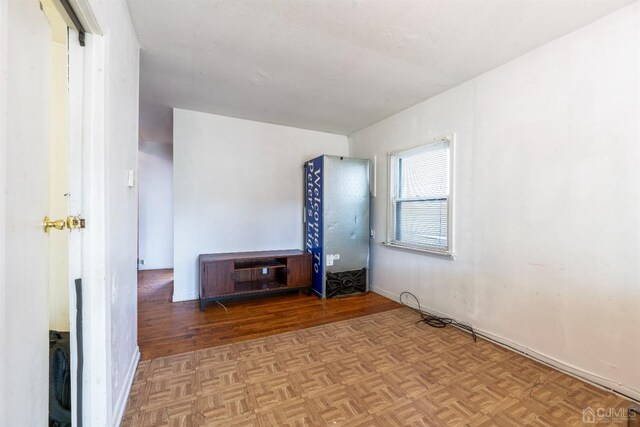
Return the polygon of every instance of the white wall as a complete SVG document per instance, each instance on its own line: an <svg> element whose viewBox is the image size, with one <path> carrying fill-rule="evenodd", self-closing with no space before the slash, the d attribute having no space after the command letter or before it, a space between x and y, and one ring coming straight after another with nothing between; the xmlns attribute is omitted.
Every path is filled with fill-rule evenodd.
<svg viewBox="0 0 640 427"><path fill-rule="evenodd" d="M640 399L640 341L638 337L640 289L640 102L640 19L637 2L594 23L440 95L353 134L350 138L351 156L369 158L378 155L378 195L372 202L372 218L377 238L372 247L372 284L377 292L396 298L404 290L413 291L428 308L471 322L473 326L530 351L590 374L589 378ZM434 137L452 131L456 132L456 261L381 246L386 227L387 185L386 152L423 143Z"/></svg>
<svg viewBox="0 0 640 427"><path fill-rule="evenodd" d="M6 143L8 135L7 122L7 84L8 66L7 62L8 40L8 0L0 0L0 166L6 169ZM0 319L7 319L6 294L7 296L6 255L5 245L6 239L6 177L4 173L0 173ZM8 391L6 386L0 386L0 415L1 419L7 419L6 409L7 395ZM0 353L0 378L7 378L6 366L7 362L6 350L2 349ZM0 342L7 343L7 337L6 328L0 328Z"/></svg>
<svg viewBox="0 0 640 427"><path fill-rule="evenodd" d="M148 142L141 141L139 149L139 258L145 262L139 266L140 270L173 268L173 148L171 144Z"/></svg>
<svg viewBox="0 0 640 427"><path fill-rule="evenodd" d="M174 108L174 301L198 298L198 280L197 259L199 254L206 253L303 248L303 162L322 154L348 155L348 142L345 136L331 134L183 110Z"/></svg>
<svg viewBox="0 0 640 427"><path fill-rule="evenodd" d="M104 318L106 322L106 355L106 414L93 414L90 425L118 425L128 396L130 384L139 356L137 345L137 242L138 205L137 188L128 188L128 170L134 170L137 177L139 65L139 47L125 0L91 0L90 3L99 23L104 39L104 163L104 176L105 218L105 280L103 294L106 299ZM92 399L102 399L104 396L93 396ZM94 319L101 314L91 313Z"/></svg>
<svg viewBox="0 0 640 427"><path fill-rule="evenodd" d="M112 19L109 23L109 78L108 82L106 159L107 163L107 275L111 301L110 319L111 323L111 363L112 419L114 424L128 396L131 366L137 357L137 226L138 210L137 189L128 187L128 171L133 170L137 176L139 57L139 49L125 1L109 6Z"/></svg>

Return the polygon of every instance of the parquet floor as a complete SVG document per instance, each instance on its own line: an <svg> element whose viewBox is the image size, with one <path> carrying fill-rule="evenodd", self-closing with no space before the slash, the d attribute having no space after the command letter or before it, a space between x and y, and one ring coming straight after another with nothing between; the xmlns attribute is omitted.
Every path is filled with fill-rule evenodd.
<svg viewBox="0 0 640 427"><path fill-rule="evenodd" d="M410 309L402 308L299 330L142 361L138 368L122 426L405 426L498 425L502 426L543 425L563 426L583 424L583 408L611 408L608 413L615 415L624 414L629 402L482 339L474 343L470 336L454 328L437 329L415 322L419 316ZM623 419L596 419L606 424L625 425Z"/></svg>
<svg viewBox="0 0 640 427"><path fill-rule="evenodd" d="M214 303L210 303L205 312L201 312L197 301L172 303L173 281L173 270L148 270L138 272L138 343L143 360L257 338L380 312L401 307L400 304L374 293L356 297L322 300L314 296L292 294L263 298L224 302L228 312Z"/></svg>

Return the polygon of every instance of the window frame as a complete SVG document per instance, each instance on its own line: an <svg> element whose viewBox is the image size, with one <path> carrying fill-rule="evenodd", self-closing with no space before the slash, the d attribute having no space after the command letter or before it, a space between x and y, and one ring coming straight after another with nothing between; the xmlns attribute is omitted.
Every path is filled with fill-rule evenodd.
<svg viewBox="0 0 640 427"><path fill-rule="evenodd" d="M455 212L454 208L455 172L455 133L450 133L434 138L429 142L412 147L394 151L388 153L388 184L387 239L384 243L386 246L433 255L455 259ZM398 182L398 167L400 158L409 154L416 154L426 150L431 146L446 141L449 145L449 193L447 199L447 246L446 250L439 250L424 246L407 244L400 241L395 241L396 231L396 209L399 180Z"/></svg>

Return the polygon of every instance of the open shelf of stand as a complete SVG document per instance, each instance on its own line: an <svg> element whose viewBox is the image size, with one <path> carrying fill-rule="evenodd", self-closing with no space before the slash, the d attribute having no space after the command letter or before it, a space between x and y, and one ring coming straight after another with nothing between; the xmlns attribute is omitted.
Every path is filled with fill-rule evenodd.
<svg viewBox="0 0 640 427"><path fill-rule="evenodd" d="M253 295L262 295L281 292L310 290L312 265L310 254L299 250L287 250L283 251L273 251L215 254L204 254L199 256L200 290L200 309L204 310L208 301L223 300Z"/></svg>
<svg viewBox="0 0 640 427"><path fill-rule="evenodd" d="M266 269L281 268L287 268L286 262L277 261L269 260L259 260L257 261L239 261L235 262L234 271L247 270L254 270L268 268Z"/></svg>
<svg viewBox="0 0 640 427"><path fill-rule="evenodd" d="M270 291L269 290L282 288L288 286L284 283L274 279L272 280L266 280L262 281L258 280L252 281L234 282L234 289L236 293L245 292Z"/></svg>

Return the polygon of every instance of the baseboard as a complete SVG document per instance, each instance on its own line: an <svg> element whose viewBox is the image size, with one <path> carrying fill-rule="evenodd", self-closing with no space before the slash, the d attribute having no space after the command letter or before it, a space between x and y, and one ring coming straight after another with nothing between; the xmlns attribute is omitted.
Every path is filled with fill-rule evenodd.
<svg viewBox="0 0 640 427"><path fill-rule="evenodd" d="M640 390L636 390L625 385L605 378L593 373L588 372L544 354L520 344L485 330L479 329L473 327L478 335L496 344L521 354L529 358L539 362L600 388L614 393L622 397L638 402L640 402ZM373 288L372 291L395 301L401 302L399 296L391 292L378 288ZM449 314L440 312L422 304L422 309L438 316L445 317L453 317ZM411 303L414 308L419 308Z"/></svg>
<svg viewBox="0 0 640 427"><path fill-rule="evenodd" d="M117 401L114 412L114 427L120 426L125 412L127 402L138 364L140 358L140 354L138 346L136 346L135 351L132 357L131 362L126 375L124 386Z"/></svg>
<svg viewBox="0 0 640 427"><path fill-rule="evenodd" d="M197 292L193 293L188 293L176 294L174 293L172 300L174 302L180 302L185 301L198 300L199 298L199 294L200 293Z"/></svg>
<svg viewBox="0 0 640 427"><path fill-rule="evenodd" d="M138 269L140 271L156 271L169 270L173 270L173 267L171 266L167 267L163 267L151 266L152 267L146 266L139 266Z"/></svg>

